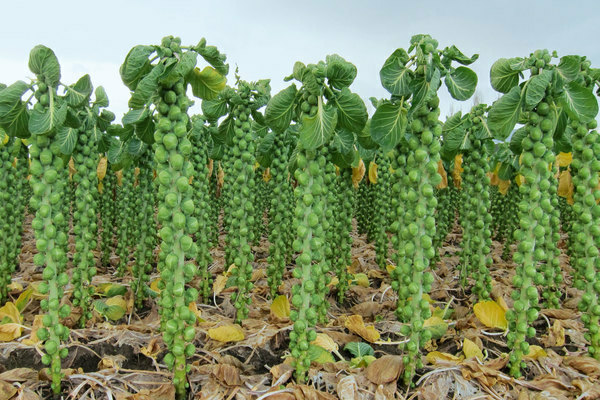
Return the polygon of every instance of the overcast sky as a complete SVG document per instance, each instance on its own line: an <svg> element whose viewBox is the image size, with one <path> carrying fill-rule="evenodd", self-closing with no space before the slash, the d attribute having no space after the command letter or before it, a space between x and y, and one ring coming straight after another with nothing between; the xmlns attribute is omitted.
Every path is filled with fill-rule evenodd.
<svg viewBox="0 0 600 400"><path fill-rule="evenodd" d="M386 58L398 47L407 47L411 36L418 33L428 33L438 40L441 48L454 44L467 55L479 52L480 58L472 67L479 76L478 91L483 102L490 103L498 97L489 84L489 68L497 58L524 56L539 48L555 49L559 55L576 54L588 56L593 66L600 67L599 22L600 0L567 1L563 0L443 1L391 1L261 0L242 1L108 0L100 2L74 1L29 1L2 1L2 21L0 25L0 81L7 84L33 76L27 68L28 54L33 45L43 44L55 50L62 67L63 83L74 83L82 74L89 73L95 86L103 85L108 92L112 109L119 117L127 111L128 90L121 82L118 69L130 48L137 44L155 44L165 35L181 36L183 44L196 44L202 36L225 53L231 66L230 84L237 64L241 78L251 81L270 77L273 94L285 87L283 77L290 74L295 60L313 64L329 54L336 53L357 65L358 75L352 88L366 100L371 96L388 97L379 80L379 71ZM443 117L451 110L468 110L473 102L460 103L452 100L443 87L440 92Z"/></svg>

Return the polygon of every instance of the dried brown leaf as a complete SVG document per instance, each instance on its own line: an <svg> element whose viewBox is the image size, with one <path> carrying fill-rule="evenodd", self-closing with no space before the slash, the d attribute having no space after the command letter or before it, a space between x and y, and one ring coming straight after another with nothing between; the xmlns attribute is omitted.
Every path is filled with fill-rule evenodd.
<svg viewBox="0 0 600 400"><path fill-rule="evenodd" d="M351 374L340 379L336 387L336 392L340 399L354 400L358 400L358 386L355 377Z"/></svg>
<svg viewBox="0 0 600 400"><path fill-rule="evenodd" d="M217 379L223 383L228 386L238 386L242 385L242 381L240 377L240 373L239 369L234 366L227 364L219 364L214 367L212 373Z"/></svg>
<svg viewBox="0 0 600 400"><path fill-rule="evenodd" d="M396 381L404 369L403 361L401 356L385 355L374 361L367 367L365 372L368 379L377 385Z"/></svg>
<svg viewBox="0 0 600 400"><path fill-rule="evenodd" d="M573 368L590 377L596 378L600 377L600 361L588 356L568 356L564 358L563 363Z"/></svg>

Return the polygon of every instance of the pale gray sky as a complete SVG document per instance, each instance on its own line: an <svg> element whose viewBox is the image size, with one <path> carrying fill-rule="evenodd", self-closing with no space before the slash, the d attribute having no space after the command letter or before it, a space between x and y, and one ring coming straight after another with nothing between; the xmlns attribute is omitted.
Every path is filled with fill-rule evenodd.
<svg viewBox="0 0 600 400"><path fill-rule="evenodd" d="M29 0L22 2L2 2L2 21L0 25L0 82L8 83L31 76L27 64L29 50L38 43L53 48L61 63L64 83L74 83L82 74L89 73L95 86L102 85L107 89L112 109L119 118L127 111L128 90L121 82L117 69L133 45L159 43L162 37L169 34L180 36L184 44L195 44L202 37L228 55L232 73L238 65L243 80L270 78L273 94L285 87L283 77L290 74L295 60L311 63L321 60L328 54L337 53L356 65L359 73L352 88L367 101L368 97L389 97L379 81L379 70L389 54L399 47L406 48L413 33L428 33L438 40L441 48L454 44L466 54L480 53L480 58L472 67L479 76L478 90L483 102L490 103L498 97L489 84L489 67L500 57L525 56L539 47L555 50L561 55L573 54L586 55L595 67L600 67L599 22L600 0L553 0L453 1L433 0L426 2L389 1L263 0L245 1L107 0L102 2ZM451 110L469 110L471 102L457 103L441 88L442 117ZM231 72L229 82L235 80Z"/></svg>

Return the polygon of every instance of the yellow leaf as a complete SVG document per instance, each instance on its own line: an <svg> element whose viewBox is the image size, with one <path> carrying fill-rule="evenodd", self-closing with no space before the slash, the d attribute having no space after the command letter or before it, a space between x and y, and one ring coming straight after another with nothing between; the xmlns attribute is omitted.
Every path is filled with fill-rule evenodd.
<svg viewBox="0 0 600 400"><path fill-rule="evenodd" d="M0 325L0 342L9 342L21 336L22 330L21 325L16 323L8 323Z"/></svg>
<svg viewBox="0 0 600 400"><path fill-rule="evenodd" d="M335 287L339 283L339 279L335 276L333 276L329 284L328 283L328 287Z"/></svg>
<svg viewBox="0 0 600 400"><path fill-rule="evenodd" d="M490 185L495 186L497 186L499 183L499 178L498 174L501 163L497 163L495 168L493 172L490 173Z"/></svg>
<svg viewBox="0 0 600 400"><path fill-rule="evenodd" d="M560 152L556 157L559 167L566 167L570 165L572 161L572 153L570 152L568 153Z"/></svg>
<svg viewBox="0 0 600 400"><path fill-rule="evenodd" d="M318 346L330 352L338 351L339 347L331 337L324 333L318 333L316 339L310 343L317 346Z"/></svg>
<svg viewBox="0 0 600 400"><path fill-rule="evenodd" d="M73 158L71 157L68 163L69 175L70 180L72 177L77 171L75 167Z"/></svg>
<svg viewBox="0 0 600 400"><path fill-rule="evenodd" d="M104 188L103 182L99 181L98 184L98 192L101 194L103 194L103 186Z"/></svg>
<svg viewBox="0 0 600 400"><path fill-rule="evenodd" d="M503 195L506 195L510 186L511 182L510 180L503 180L499 179L498 182L498 188L499 192Z"/></svg>
<svg viewBox="0 0 600 400"><path fill-rule="evenodd" d="M196 303L194 302L190 302L188 306L189 310L196 316L196 319L197 323L203 322L207 322L201 317L201 312L197 307Z"/></svg>
<svg viewBox="0 0 600 400"><path fill-rule="evenodd" d="M268 183L270 181L271 177L270 168L266 168L264 172L263 173L262 177L263 181Z"/></svg>
<svg viewBox="0 0 600 400"><path fill-rule="evenodd" d="M19 324L21 321L21 316L19 311L16 305L12 302L7 302L4 306L0 307L0 321L5 320L3 319L7 318L11 321Z"/></svg>
<svg viewBox="0 0 600 400"><path fill-rule="evenodd" d="M113 321L116 321L122 318L125 314L127 310L127 303L123 297L119 295L106 299L105 303L108 307L101 312L105 317Z"/></svg>
<svg viewBox="0 0 600 400"><path fill-rule="evenodd" d="M22 331L21 322L21 316L15 304L11 302L7 302L4 306L0 308L0 321L7 319L7 320L12 322L5 323L0 325L0 341L8 342L13 340L21 336Z"/></svg>
<svg viewBox="0 0 600 400"><path fill-rule="evenodd" d="M441 339L448 330L448 325L441 317L437 316L433 316L424 321L423 326L428 329L431 333L433 339Z"/></svg>
<svg viewBox="0 0 600 400"><path fill-rule="evenodd" d="M214 160L212 159L210 159L208 165L208 173L207 177L210 177L212 174L214 166Z"/></svg>
<svg viewBox="0 0 600 400"><path fill-rule="evenodd" d="M214 295L219 295L225 288L228 279L227 276L223 275L218 275L214 281L213 286L213 291Z"/></svg>
<svg viewBox="0 0 600 400"><path fill-rule="evenodd" d="M461 362L465 358L462 356L457 356L447 353L436 351L434 351L427 354L426 359L427 362L434 365L442 361L451 362L457 364Z"/></svg>
<svg viewBox="0 0 600 400"><path fill-rule="evenodd" d="M99 181L102 181L106 175L107 169L107 157L101 157L99 160L97 168L97 176Z"/></svg>
<svg viewBox="0 0 600 400"><path fill-rule="evenodd" d="M354 281L355 279L357 285L368 288L370 285L369 280L367 275L363 273L358 273L354 275Z"/></svg>
<svg viewBox="0 0 600 400"><path fill-rule="evenodd" d="M150 283L150 289L157 293L160 293L161 291L159 287L158 288L159 281L160 283L160 278L158 278L154 280Z"/></svg>
<svg viewBox="0 0 600 400"><path fill-rule="evenodd" d="M442 181L437 185L437 189L442 189L447 188L448 184L448 180L446 171L441 160L438 160L438 174L442 177Z"/></svg>
<svg viewBox="0 0 600 400"><path fill-rule="evenodd" d="M530 345L528 354L524 356L526 359L535 360L536 360L542 357L546 357L548 355L547 354L544 349L537 345Z"/></svg>
<svg viewBox="0 0 600 400"><path fill-rule="evenodd" d="M389 275L390 274L391 276L392 272L396 269L396 266L394 265L388 264L387 266L386 264L386 269Z"/></svg>
<svg viewBox="0 0 600 400"><path fill-rule="evenodd" d="M473 309L476 316L481 323L487 327L501 329L506 331L508 324L505 316L505 312L499 304L492 300L480 302L474 305Z"/></svg>
<svg viewBox="0 0 600 400"><path fill-rule="evenodd" d="M253 269L251 277L251 281L254 282L265 277L265 270L264 268L261 268L257 269Z"/></svg>
<svg viewBox="0 0 600 400"><path fill-rule="evenodd" d="M508 306L506 303L506 302L503 297L499 296L495 299L495 300L505 312L508 310Z"/></svg>
<svg viewBox="0 0 600 400"><path fill-rule="evenodd" d="M29 286L29 287L33 289L32 297L36 300L40 300L48 297L48 294L41 294L39 290L39 286L41 283L41 281L37 281L35 282L31 282Z"/></svg>
<svg viewBox="0 0 600 400"><path fill-rule="evenodd" d="M219 165L217 175L217 182L219 187L222 188L224 183L224 177L225 173L220 163Z"/></svg>
<svg viewBox="0 0 600 400"><path fill-rule="evenodd" d="M358 188L358 186L360 182L363 178L365 174L365 166L363 161L362 158L359 162L359 163L358 167L354 168L353 166L352 171L352 181L354 188Z"/></svg>
<svg viewBox="0 0 600 400"><path fill-rule="evenodd" d="M253 167L254 170L258 169L260 167L260 163L259 162L255 162L255 163Z"/></svg>
<svg viewBox="0 0 600 400"><path fill-rule="evenodd" d="M290 312L290 304L286 295L278 295L273 301L270 308L271 312L279 319L285 319L289 318Z"/></svg>
<svg viewBox="0 0 600 400"><path fill-rule="evenodd" d="M151 358L156 358L159 353L160 353L161 349L159 345L158 346L158 342L157 338L153 338L148 344L147 346L144 346L140 349L141 353Z"/></svg>
<svg viewBox="0 0 600 400"><path fill-rule="evenodd" d="M29 288L21 293L15 302L17 309L21 312L24 310L32 296L33 292L33 288L29 287Z"/></svg>
<svg viewBox="0 0 600 400"><path fill-rule="evenodd" d="M462 154L458 154L455 156L454 163L454 168L452 172L453 182L456 188L460 189L461 185L462 177L461 179L461 174L464 170L462 167L462 163L463 159Z"/></svg>
<svg viewBox="0 0 600 400"><path fill-rule="evenodd" d="M372 184L376 184L377 182L378 175L377 171L378 165L374 162L370 162L369 166L369 170L368 174L369 180Z"/></svg>
<svg viewBox="0 0 600 400"><path fill-rule="evenodd" d="M120 170L115 173L117 178L117 184L118 186L122 186L123 172L124 171Z"/></svg>
<svg viewBox="0 0 600 400"><path fill-rule="evenodd" d="M525 184L525 179L523 175L519 174L515 177L515 182L516 182L518 186L521 186L524 182Z"/></svg>
<svg viewBox="0 0 600 400"><path fill-rule="evenodd" d="M478 358L482 362L484 357L480 348L472 341L466 338L465 338L463 342L463 346L462 350L465 357L467 359L474 357Z"/></svg>
<svg viewBox="0 0 600 400"><path fill-rule="evenodd" d="M230 342L235 342L239 341L244 340L245 336L243 330L239 325L230 324L226 324L220 326L216 328L212 328L208 330L208 334L211 339L216 340L223 343Z"/></svg>
<svg viewBox="0 0 600 400"><path fill-rule="evenodd" d="M352 332L357 334L367 341L372 343L377 341L380 339L380 335L374 326L365 326L362 316L358 315L352 315L347 318L345 322L345 327Z"/></svg>
<svg viewBox="0 0 600 400"><path fill-rule="evenodd" d="M37 336L37 330L43 326L43 315L36 314L38 315L35 315L30 336L29 338L23 340L22 343L26 345L32 346L39 342L40 342L40 340Z"/></svg>
<svg viewBox="0 0 600 400"><path fill-rule="evenodd" d="M565 197L563 198L568 198L573 196L574 186L572 182L572 177L570 171L568 169L561 172L559 176L558 188L557 192L558 196Z"/></svg>

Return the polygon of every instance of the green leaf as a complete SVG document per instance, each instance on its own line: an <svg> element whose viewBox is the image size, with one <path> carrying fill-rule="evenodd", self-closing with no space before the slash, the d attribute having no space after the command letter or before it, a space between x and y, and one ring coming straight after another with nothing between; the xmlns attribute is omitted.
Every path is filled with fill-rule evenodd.
<svg viewBox="0 0 600 400"><path fill-rule="evenodd" d="M488 114L488 125L497 140L504 140L509 136L517 122L521 111L521 88L518 86L514 86L509 92L505 94L493 104Z"/></svg>
<svg viewBox="0 0 600 400"><path fill-rule="evenodd" d="M151 71L152 67L149 60L149 57L156 49L152 46L139 45L132 48L127 55L124 62L120 67L120 75L123 82L130 90L134 91L143 77Z"/></svg>
<svg viewBox="0 0 600 400"><path fill-rule="evenodd" d="M270 132L260 139L256 151L256 160L262 167L268 168L273 160L273 154L272 150L274 145L275 137L275 132Z"/></svg>
<svg viewBox="0 0 600 400"><path fill-rule="evenodd" d="M203 100L201 104L202 111L204 116L209 120L218 120L222 116L226 115L228 111L227 104L227 100L223 98L218 98L213 100Z"/></svg>
<svg viewBox="0 0 600 400"><path fill-rule="evenodd" d="M44 135L61 126L65 122L67 113L67 104L63 103L59 108L55 102L53 107L44 108L44 111L33 110L30 117L28 125L29 131L34 135Z"/></svg>
<svg viewBox="0 0 600 400"><path fill-rule="evenodd" d="M164 71L165 68L163 64L158 64L140 80L135 89L135 90L128 103L130 108L135 109L144 108L151 98L156 92L158 88L158 80Z"/></svg>
<svg viewBox="0 0 600 400"><path fill-rule="evenodd" d="M580 72L581 64L581 57L572 55L561 57L558 65L555 69L558 74L562 77L565 82L569 82L575 80Z"/></svg>
<svg viewBox="0 0 600 400"><path fill-rule="evenodd" d="M509 180L513 179L514 175L515 175L516 171L512 164L509 162L503 162L500 166L499 170L498 171L498 177L503 180Z"/></svg>
<svg viewBox="0 0 600 400"><path fill-rule="evenodd" d="M479 54L475 54L471 57L468 57L461 52L454 44L448 48L444 50L445 55L451 59L463 65L470 65L478 59Z"/></svg>
<svg viewBox="0 0 600 400"><path fill-rule="evenodd" d="M79 79L73 86L67 86L65 98L68 104L74 107L78 107L82 105L87 101L88 101L92 93L93 89L90 77L87 73Z"/></svg>
<svg viewBox="0 0 600 400"><path fill-rule="evenodd" d="M114 138L111 141L107 154L108 162L115 165L119 164L122 160L124 154L125 146L125 142Z"/></svg>
<svg viewBox="0 0 600 400"><path fill-rule="evenodd" d="M386 61L380 71L380 79L384 88L393 95L398 96L408 96L411 92L411 83L413 79L413 73L410 69L405 67L405 63L408 58L408 56L405 50L400 48L395 51Z"/></svg>
<svg viewBox="0 0 600 400"><path fill-rule="evenodd" d="M371 133L371 120L367 120L367 122L362 130L356 134L357 136L357 140L360 145L366 149L374 149L378 147L378 144L372 140Z"/></svg>
<svg viewBox="0 0 600 400"><path fill-rule="evenodd" d="M357 69L355 65L336 54L326 56L326 63L327 65L326 76L330 85L337 89L341 89L350 86L356 77L357 75Z"/></svg>
<svg viewBox="0 0 600 400"><path fill-rule="evenodd" d="M511 61L505 58L499 58L492 66L490 72L490 78L492 87L496 90L502 93L507 93L514 87L518 85L519 81L519 70L514 70L511 66Z"/></svg>
<svg viewBox="0 0 600 400"><path fill-rule="evenodd" d="M5 116L13 111L13 110L21 100L21 98L25 92L30 88L25 82L21 81L17 81L11 85L1 90L0 91L0 124Z"/></svg>
<svg viewBox="0 0 600 400"><path fill-rule="evenodd" d="M5 114L3 116L0 120L0 125L6 132L7 136L22 138L27 138L31 135L28 128L29 122L29 115L26 104L19 100L11 110Z"/></svg>
<svg viewBox="0 0 600 400"><path fill-rule="evenodd" d="M559 102L567 114L571 119L580 121L582 123L586 123L594 119L598 113L598 102L592 90L584 87L574 81L570 81L565 87L564 91L559 98Z"/></svg>
<svg viewBox="0 0 600 400"><path fill-rule="evenodd" d="M148 115L146 118L138 122L135 126L135 133L138 138L143 142L151 146L154 142L154 138L155 124L153 119L151 115Z"/></svg>
<svg viewBox="0 0 600 400"><path fill-rule="evenodd" d="M131 110L124 115L122 119L122 124L125 125L134 125L142 121L147 118L148 114L148 109L145 107L143 108Z"/></svg>
<svg viewBox="0 0 600 400"><path fill-rule="evenodd" d="M127 153L134 157L138 157L143 154L146 148L146 145L140 140L134 137L127 141Z"/></svg>
<svg viewBox="0 0 600 400"><path fill-rule="evenodd" d="M316 345L310 344L308 351L308 355L310 358L311 362L316 362L320 364L331 363L335 362L333 355L322 347Z"/></svg>
<svg viewBox="0 0 600 400"><path fill-rule="evenodd" d="M186 51L181 57L178 61L175 67L175 73L180 77L184 77L188 75L192 71L196 65L197 61L197 53L190 51Z"/></svg>
<svg viewBox="0 0 600 400"><path fill-rule="evenodd" d="M268 126L275 132L282 133L289 127L293 117L295 101L297 93L296 86L293 84L272 97L267 106L265 112L265 119Z"/></svg>
<svg viewBox="0 0 600 400"><path fill-rule="evenodd" d="M40 80L52 87L55 87L59 84L61 76L60 67L58 60L54 52L46 46L38 45L31 50L28 65L30 70L37 75Z"/></svg>
<svg viewBox="0 0 600 400"><path fill-rule="evenodd" d="M408 121L407 116L407 110L399 103L395 104L388 102L380 105L375 112L370 123L371 131L371 137L374 142L378 144L386 151L396 146L400 141L406 130Z"/></svg>
<svg viewBox="0 0 600 400"><path fill-rule="evenodd" d="M203 38L199 45L195 49L218 73L224 76L228 74L229 70L229 65L225 63L226 59L225 54L221 54L215 46L208 46L202 45L202 41L206 42Z"/></svg>
<svg viewBox="0 0 600 400"><path fill-rule="evenodd" d="M217 143L231 145L235 134L235 122L232 116L230 115L221 122L218 127L218 138L215 138Z"/></svg>
<svg viewBox="0 0 600 400"><path fill-rule="evenodd" d="M454 99L462 101L469 99L474 94L477 84L477 74L469 68L461 66L450 73L446 75L445 82L449 92Z"/></svg>
<svg viewBox="0 0 600 400"><path fill-rule="evenodd" d="M68 127L77 129L81 126L82 122L79 117L76 111L74 110L70 107L68 107L64 125ZM86 117L86 121L87 123L87 119Z"/></svg>
<svg viewBox="0 0 600 400"><path fill-rule="evenodd" d="M100 107L108 107L109 103L109 100L105 90L102 86L98 86L95 91L95 100L94 104Z"/></svg>
<svg viewBox="0 0 600 400"><path fill-rule="evenodd" d="M57 129L56 139L59 145L61 153L65 155L71 155L76 146L78 135L78 129L63 126Z"/></svg>
<svg viewBox="0 0 600 400"><path fill-rule="evenodd" d="M525 126L523 126L515 131L512 135L510 140L509 147L515 155L516 154L521 154L522 150L522 142L524 138L528 136L528 132Z"/></svg>
<svg viewBox="0 0 600 400"><path fill-rule="evenodd" d="M299 142L304 150L313 150L328 142L334 131L337 121L337 110L329 105L324 106L321 98L319 96L318 100L317 113L313 116L303 116L301 125L299 131Z"/></svg>
<svg viewBox="0 0 600 400"><path fill-rule="evenodd" d="M551 82L553 74L551 70L543 70L540 74L532 76L527 84L524 98L525 104L529 109L533 109L544 97L547 89Z"/></svg>
<svg viewBox="0 0 600 400"><path fill-rule="evenodd" d="M226 78L215 69L213 67L207 66L201 72L198 68L194 68L186 78L192 87L192 91L195 96L204 100L211 100L217 98L219 92L225 88L226 84Z"/></svg>
<svg viewBox="0 0 600 400"><path fill-rule="evenodd" d="M412 92L413 94L411 106L409 114L410 114L419 108L436 94L441 82L441 74L439 68L435 68L430 81L424 78L417 78L412 81Z"/></svg>
<svg viewBox="0 0 600 400"><path fill-rule="evenodd" d="M344 350L349 352L355 357L363 357L369 355L374 355L374 351L371 346L363 342L350 342L345 345Z"/></svg>
<svg viewBox="0 0 600 400"><path fill-rule="evenodd" d="M348 88L344 87L334 99L338 114L338 127L354 132L360 132L364 127L368 118L368 115L366 107L363 101L358 94L352 93Z"/></svg>

